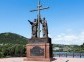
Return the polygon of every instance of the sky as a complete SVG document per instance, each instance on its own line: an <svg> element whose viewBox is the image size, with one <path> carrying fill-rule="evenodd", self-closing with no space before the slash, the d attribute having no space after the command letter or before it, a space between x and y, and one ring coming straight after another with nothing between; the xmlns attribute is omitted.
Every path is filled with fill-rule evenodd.
<svg viewBox="0 0 84 62"><path fill-rule="evenodd" d="M80 45L84 43L84 0L41 0L41 3L43 7L47 7L49 6L50 8L46 10L41 11L41 16L42 18L45 17L48 23L49 34L49 37L53 38L52 39L52 43L57 44L75 45ZM29 11L37 8L37 6L38 0L0 0L0 33L9 32L18 34L28 38L31 38L31 26L28 22L27 20L31 20L32 22L36 17L37 19L37 12L31 12Z"/></svg>

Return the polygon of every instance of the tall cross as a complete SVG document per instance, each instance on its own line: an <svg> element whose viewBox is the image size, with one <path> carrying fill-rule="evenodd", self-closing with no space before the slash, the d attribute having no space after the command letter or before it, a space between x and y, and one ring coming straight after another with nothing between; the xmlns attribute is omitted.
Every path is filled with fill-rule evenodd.
<svg viewBox="0 0 84 62"><path fill-rule="evenodd" d="M50 8L48 7L43 8L41 4L40 5L40 0L38 0L38 5L36 10L33 10L29 11L32 12L37 11L38 13L38 24L37 33L37 37L40 37L40 17L41 19L40 15L41 17L40 12L42 10Z"/></svg>

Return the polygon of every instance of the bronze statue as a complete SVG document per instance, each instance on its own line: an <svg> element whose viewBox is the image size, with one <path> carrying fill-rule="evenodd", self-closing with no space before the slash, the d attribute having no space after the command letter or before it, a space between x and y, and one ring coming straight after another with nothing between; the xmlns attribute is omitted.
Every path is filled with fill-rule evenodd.
<svg viewBox="0 0 84 62"><path fill-rule="evenodd" d="M32 22L28 20L32 26L32 38L38 37L37 36L37 19L34 19L34 22Z"/></svg>
<svg viewBox="0 0 84 62"><path fill-rule="evenodd" d="M38 13L38 18L37 16L38 22L38 24L37 31L38 29L37 33L37 37L41 38L40 37L40 22L41 24L40 20L41 14L40 16L40 11L43 10L50 8L48 7L42 7L42 4L41 6L40 1L38 1L38 4L37 9L29 11L32 12L37 11Z"/></svg>
<svg viewBox="0 0 84 62"><path fill-rule="evenodd" d="M43 33L43 37L48 37L48 31L47 20L46 22L45 18L43 18L42 23Z"/></svg>

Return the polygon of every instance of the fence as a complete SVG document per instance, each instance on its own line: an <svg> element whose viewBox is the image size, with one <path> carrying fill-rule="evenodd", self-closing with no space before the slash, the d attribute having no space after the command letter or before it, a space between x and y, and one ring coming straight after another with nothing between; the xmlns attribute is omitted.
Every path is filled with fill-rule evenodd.
<svg viewBox="0 0 84 62"><path fill-rule="evenodd" d="M64 52L53 52L53 56L56 57L71 57L76 58L74 57L79 58L84 58L84 53L76 53Z"/></svg>

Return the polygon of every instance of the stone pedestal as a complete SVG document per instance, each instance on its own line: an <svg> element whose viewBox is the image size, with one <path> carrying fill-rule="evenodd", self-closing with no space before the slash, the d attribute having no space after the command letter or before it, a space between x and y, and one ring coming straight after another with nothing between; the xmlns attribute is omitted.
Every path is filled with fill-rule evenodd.
<svg viewBox="0 0 84 62"><path fill-rule="evenodd" d="M50 62L50 60L52 56L52 52L50 51L52 51L51 46L51 42L41 42L39 43L35 42L31 43L30 41L30 43L26 45L26 55L27 57L23 60L28 61L39 61ZM43 39L33 39L33 41L40 40L40 41L47 40L45 39L41 38ZM32 41L32 39L29 40ZM49 41L48 39L47 41Z"/></svg>

